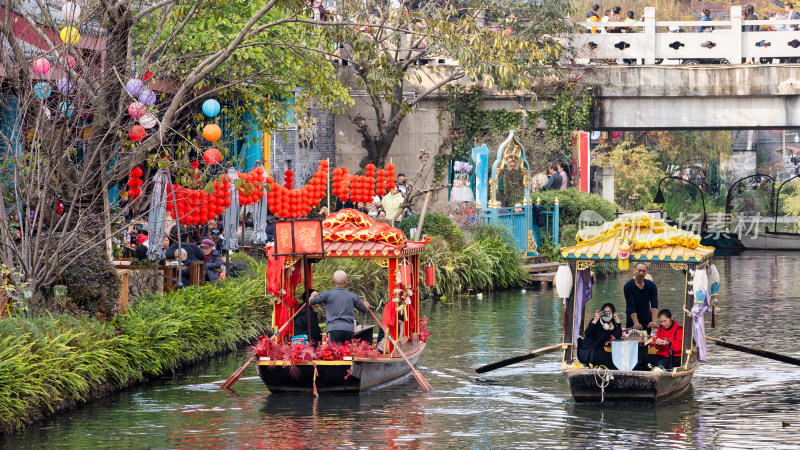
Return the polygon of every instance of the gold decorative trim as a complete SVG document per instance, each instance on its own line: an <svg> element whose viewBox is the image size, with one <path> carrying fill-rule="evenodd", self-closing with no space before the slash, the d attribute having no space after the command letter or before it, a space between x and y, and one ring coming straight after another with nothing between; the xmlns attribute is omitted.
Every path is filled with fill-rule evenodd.
<svg viewBox="0 0 800 450"><path fill-rule="evenodd" d="M685 263L669 263L670 267L674 270L678 271L679 270L686 270L688 269L688 265Z"/></svg>
<svg viewBox="0 0 800 450"><path fill-rule="evenodd" d="M297 263L297 259L292 257L287 257L285 260L285 267L287 267L287 268L292 266Z"/></svg>
<svg viewBox="0 0 800 450"><path fill-rule="evenodd" d="M372 261L374 261L379 266L384 268L388 268L389 266L389 259L387 258L373 258Z"/></svg>
<svg viewBox="0 0 800 450"><path fill-rule="evenodd" d="M577 270L584 270L589 268L593 266L595 262L596 261L588 261L580 260L582 261L577 261Z"/></svg>
<svg viewBox="0 0 800 450"><path fill-rule="evenodd" d="M526 252L534 252L538 253L538 246L535 239L534 230L530 229L528 230L528 234L527 247Z"/></svg>

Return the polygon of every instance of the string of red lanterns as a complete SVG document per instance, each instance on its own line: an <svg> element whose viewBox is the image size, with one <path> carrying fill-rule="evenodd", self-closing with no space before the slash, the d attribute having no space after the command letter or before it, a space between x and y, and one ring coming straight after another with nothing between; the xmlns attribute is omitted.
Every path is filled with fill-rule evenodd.
<svg viewBox="0 0 800 450"><path fill-rule="evenodd" d="M278 217L291 219L306 216L326 196L329 164L327 160L321 160L317 172L311 178L308 183L298 190L294 190L294 173L290 170L285 171L284 183L283 187L271 177L267 177L266 181L271 188L268 198L268 205L272 213Z"/></svg>
<svg viewBox="0 0 800 450"><path fill-rule="evenodd" d="M382 169L376 170L376 166L369 163L366 167L365 175L349 175L346 168L337 168L332 171L332 195L338 198L343 202L350 200L354 202L361 202L368 203L372 202L374 195L383 196L395 186L395 167L391 162Z"/></svg>
<svg viewBox="0 0 800 450"><path fill-rule="evenodd" d="M140 177L144 174L140 167L135 167L131 172L127 184L129 188L128 192L128 196L131 201L136 200L141 194L140 187L144 184Z"/></svg>

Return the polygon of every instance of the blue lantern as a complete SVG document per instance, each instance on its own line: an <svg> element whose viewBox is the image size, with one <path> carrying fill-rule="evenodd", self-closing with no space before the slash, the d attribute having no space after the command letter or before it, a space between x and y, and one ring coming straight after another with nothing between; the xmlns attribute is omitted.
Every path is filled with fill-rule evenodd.
<svg viewBox="0 0 800 450"><path fill-rule="evenodd" d="M40 82L35 85L33 89L35 94L38 99L44 99L48 98L51 94L52 90L50 85L46 82Z"/></svg>
<svg viewBox="0 0 800 450"><path fill-rule="evenodd" d="M69 103L70 102L62 101L59 105L59 110L61 114L62 117L70 117L73 115L74 111L74 106Z"/></svg>
<svg viewBox="0 0 800 450"><path fill-rule="evenodd" d="M209 99L204 102L202 106L202 111L208 118L212 118L218 115L220 111L220 105L218 101L214 99Z"/></svg>

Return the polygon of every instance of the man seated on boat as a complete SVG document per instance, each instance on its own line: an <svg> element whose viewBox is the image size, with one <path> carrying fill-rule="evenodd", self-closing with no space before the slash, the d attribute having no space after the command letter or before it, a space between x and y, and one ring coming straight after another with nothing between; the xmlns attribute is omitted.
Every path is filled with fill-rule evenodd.
<svg viewBox="0 0 800 450"><path fill-rule="evenodd" d="M354 308L365 313L369 311L369 302L361 301L357 295L349 291L345 287L347 283L347 274L340 270L334 273L333 280L335 288L324 292L310 300L310 305L324 304L326 315L326 329L329 339L335 344L342 344L353 339L354 335Z"/></svg>
<svg viewBox="0 0 800 450"><path fill-rule="evenodd" d="M656 283L647 279L647 267L644 263L640 262L635 265L634 277L625 284L623 289L626 302L626 328L632 328L638 330L648 330L659 326L654 322L658 309L658 295Z"/></svg>
<svg viewBox="0 0 800 450"><path fill-rule="evenodd" d="M582 364L595 366L604 366L608 369L613 370L618 370L613 362L611 353L606 351L604 347L606 343L613 338L617 339L621 338L622 330L619 318L615 311L614 305L610 303L605 303L600 310L596 311L594 318L586 327L583 338L577 351L578 359Z"/></svg>
<svg viewBox="0 0 800 450"><path fill-rule="evenodd" d="M670 369L681 365L681 356L683 344L683 329L681 325L674 321L672 313L669 309L662 309L658 314L659 325L653 344L657 350L656 354L648 354L637 367L636 370L649 370L657 366L663 369Z"/></svg>
<svg viewBox="0 0 800 450"><path fill-rule="evenodd" d="M294 331L295 335L291 339L302 338L310 341L308 342L315 347L322 342L321 331L319 324L319 317L316 311L311 307L310 312L304 311L297 315L294 321ZM320 295L318 291L311 289L310 292L309 299L313 299ZM311 335L309 340L308 335L309 324L308 320L309 314L311 319L310 324Z"/></svg>

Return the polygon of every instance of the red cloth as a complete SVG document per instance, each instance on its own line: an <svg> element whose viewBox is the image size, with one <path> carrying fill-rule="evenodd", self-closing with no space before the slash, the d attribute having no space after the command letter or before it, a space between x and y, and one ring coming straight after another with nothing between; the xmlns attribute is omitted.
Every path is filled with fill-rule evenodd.
<svg viewBox="0 0 800 450"><path fill-rule="evenodd" d="M143 234L139 234L136 239L136 246L144 244L148 239L148 236Z"/></svg>
<svg viewBox="0 0 800 450"><path fill-rule="evenodd" d="M390 300L385 306L382 318L382 325L385 327L395 326L397 321L397 313L396 306L395 302Z"/></svg>
<svg viewBox="0 0 800 450"><path fill-rule="evenodd" d="M286 288L286 291L291 293L291 296L294 297L296 292L296 286L302 282L302 260L298 260L294 265L294 269L289 277L289 282Z"/></svg>
<svg viewBox="0 0 800 450"><path fill-rule="evenodd" d="M284 271L285 257L274 257L274 247L268 258L268 265L266 271L268 292L276 296L280 296L281 280Z"/></svg>
<svg viewBox="0 0 800 450"><path fill-rule="evenodd" d="M657 346L657 354L665 357L669 357L669 352L671 348L676 356L680 356L682 352L683 329L681 325L674 321L672 327L668 330L661 326L658 327L656 338L659 339L663 339L670 342L672 345L662 346Z"/></svg>
<svg viewBox="0 0 800 450"><path fill-rule="evenodd" d="M280 302L275 305L275 321L276 331L282 327L284 323L288 321L291 316L287 307L286 302ZM290 326L286 326L281 332L280 335L285 336L291 336L292 331Z"/></svg>

